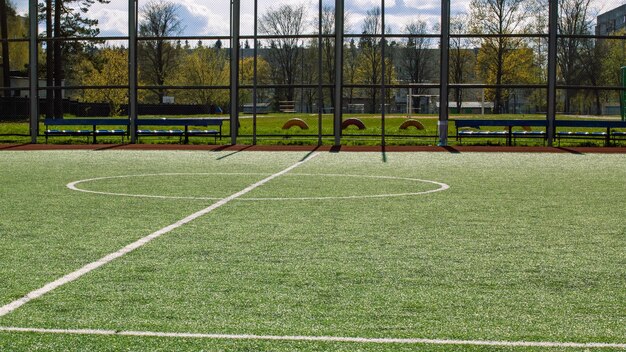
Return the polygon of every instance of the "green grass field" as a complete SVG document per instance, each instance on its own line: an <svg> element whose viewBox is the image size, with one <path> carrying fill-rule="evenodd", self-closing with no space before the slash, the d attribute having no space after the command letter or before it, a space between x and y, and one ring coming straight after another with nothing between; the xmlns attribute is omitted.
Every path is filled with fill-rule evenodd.
<svg viewBox="0 0 626 352"><path fill-rule="evenodd" d="M547 351L623 350L626 346L626 158L622 155L435 153L330 153L69 151L1 152L0 159L0 308L47 284L225 199L216 207L126 254L4 314L0 310L0 351L175 351L295 351ZM501 342L608 344L608 345L515 346ZM316 341L296 340L293 336L364 338L348 342L322 338ZM166 336L144 336L157 333L173 333ZM14 328L42 329L16 332Z"/></svg>

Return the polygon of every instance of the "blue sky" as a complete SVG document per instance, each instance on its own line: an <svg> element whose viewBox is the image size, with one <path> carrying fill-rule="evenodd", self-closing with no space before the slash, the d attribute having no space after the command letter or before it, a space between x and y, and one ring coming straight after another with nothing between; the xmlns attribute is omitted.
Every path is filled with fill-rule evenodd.
<svg viewBox="0 0 626 352"><path fill-rule="evenodd" d="M185 25L184 35L229 35L229 12L230 0L174 0L179 6L179 13ZM440 0L385 0L386 22L394 32L399 32L409 22L417 19L425 21L432 25L439 22L440 8ZM127 14L128 0L111 0L107 5L95 4L87 15L99 20L99 27L103 36L127 36ZM367 10L381 6L381 0L346 0L345 4L352 33L360 33L361 23ZM304 3L309 10L308 18L314 19L318 3L312 0L258 0L260 14L271 8L275 8L283 4ZM252 34L254 21L253 10L254 0L241 0L242 18L242 34ZM625 4L626 0L594 0L599 11L604 11ZM470 0L451 0L452 13L466 12ZM17 5L18 11L26 12L28 0L11 0ZM140 0L139 7L146 4L148 0ZM334 4L334 1L324 0L324 3Z"/></svg>

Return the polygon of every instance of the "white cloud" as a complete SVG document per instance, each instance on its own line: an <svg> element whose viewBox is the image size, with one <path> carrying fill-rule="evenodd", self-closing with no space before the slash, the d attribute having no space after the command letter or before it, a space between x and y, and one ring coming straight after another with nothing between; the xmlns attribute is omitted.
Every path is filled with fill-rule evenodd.
<svg viewBox="0 0 626 352"><path fill-rule="evenodd" d="M409 16L393 15L388 15L386 21L390 26L394 34L399 33L404 33L404 29L406 25L412 22L417 20L424 21L430 25L427 29L427 33L437 34L437 32L432 29L432 25L440 22L440 17L432 15Z"/></svg>
<svg viewBox="0 0 626 352"><path fill-rule="evenodd" d="M186 35L228 35L230 31L230 0L171 0L182 7L180 13L184 24ZM385 0L385 6L387 14L387 23L391 24L394 29L401 28L409 21L418 17L432 24L439 22L440 0ZM128 32L128 0L112 0L107 4L94 3L86 16L99 20L99 27L102 35L109 36L125 36ZM380 0L346 0L345 7L348 13L353 33L360 33L361 24L367 11L382 4ZM313 20L317 8L318 0L258 0L259 8L259 14L263 14L270 8L275 8L283 4L305 4L310 10L309 17ZM242 33L251 34L253 30L253 0L241 0L241 14ZM602 12L607 11L626 2L625 0L609 2L602 0L592 0L592 6ZM467 11L470 0L454 0L451 4L452 14ZM28 0L12 0L19 13L28 13ZM335 1L329 0L323 0L325 4L332 5ZM139 7L146 4L149 0L140 0Z"/></svg>
<svg viewBox="0 0 626 352"><path fill-rule="evenodd" d="M366 11L372 8L381 7L381 0L349 0L346 4L346 8L359 9ZM396 6L396 0L385 0L385 8L388 8Z"/></svg>
<svg viewBox="0 0 626 352"><path fill-rule="evenodd" d="M193 28L188 25L185 31L187 34L194 35L228 35L230 32L230 25L229 21L230 15L230 2L226 0L212 1L210 9L207 5L202 5L193 0L183 0L178 3L188 12L188 16L182 16L184 21L190 17L194 18L189 24L194 25L198 24L203 26L200 28Z"/></svg>
<svg viewBox="0 0 626 352"><path fill-rule="evenodd" d="M117 35L126 36L128 33L128 12L124 10L104 8L93 9L88 13L99 21L98 27L102 35Z"/></svg>

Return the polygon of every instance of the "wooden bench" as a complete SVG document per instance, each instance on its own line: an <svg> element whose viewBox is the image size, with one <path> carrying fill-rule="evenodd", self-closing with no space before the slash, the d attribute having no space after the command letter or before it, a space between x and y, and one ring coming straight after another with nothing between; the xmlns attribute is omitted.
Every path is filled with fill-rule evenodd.
<svg viewBox="0 0 626 352"><path fill-rule="evenodd" d="M289 113L294 113L296 112L295 107L295 102L293 101L279 101L279 110L280 112Z"/></svg>
<svg viewBox="0 0 626 352"><path fill-rule="evenodd" d="M517 138L540 138L546 141L546 136L547 120L514 120L492 119L454 119L456 130L456 139L462 144L462 138L467 137L496 138L506 138L506 145L511 146ZM481 127L503 127L503 130L481 130ZM544 130L532 130L532 127L542 127ZM523 130L513 130L514 127L519 127Z"/></svg>
<svg viewBox="0 0 626 352"><path fill-rule="evenodd" d="M45 129L44 134L46 143L48 142L48 138L54 136L83 136L87 137L87 142L91 136L94 144L97 143L97 136L121 136L123 144L125 138L129 132L129 120L116 118L91 118L69 119L52 119L48 118L44 120ZM122 128L106 129L98 128L104 126L116 126ZM50 126L59 127L64 126L69 128L50 128ZM83 127L88 125L90 128Z"/></svg>
<svg viewBox="0 0 626 352"><path fill-rule="evenodd" d="M623 131L615 131L615 129L626 129L626 121L610 120L555 120L555 127L557 130L555 136L560 146L561 139L599 139L604 140L605 146L609 146L611 144L611 140L615 141L620 140L626 135ZM602 131L589 131L589 129L602 129ZM558 130L564 127L568 127L570 130ZM576 130L572 130L572 128L576 128Z"/></svg>
<svg viewBox="0 0 626 352"><path fill-rule="evenodd" d="M210 118L151 118L149 119L137 119L137 137L142 136L178 136L180 141L184 140L185 145L189 142L189 137L194 136L214 136L216 143L218 136L221 140L222 134L222 127L224 119ZM190 129L189 126L200 127L219 126L219 129ZM141 126L154 127L158 126L162 128L157 129L151 128L141 128ZM163 128L164 127L182 127L177 129Z"/></svg>

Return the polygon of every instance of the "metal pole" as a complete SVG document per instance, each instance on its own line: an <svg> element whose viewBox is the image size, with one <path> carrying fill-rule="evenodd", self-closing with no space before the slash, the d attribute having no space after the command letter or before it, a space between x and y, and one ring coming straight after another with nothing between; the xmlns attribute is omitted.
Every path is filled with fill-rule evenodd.
<svg viewBox="0 0 626 352"><path fill-rule="evenodd" d="M381 99L382 103L381 108L381 145L385 147L385 128L386 88L385 81L386 77L385 48L386 44L385 31L385 0L381 0L381 60Z"/></svg>
<svg viewBox="0 0 626 352"><path fill-rule="evenodd" d="M344 16L344 0L335 0L335 95L334 118L334 146L341 146L341 131L342 117L342 97L343 75L343 64Z"/></svg>
<svg viewBox="0 0 626 352"><path fill-rule="evenodd" d="M317 88L318 94L318 146L322 146L322 125L323 103L324 101L322 83L323 85L322 74L323 66L322 62L323 58L323 52L322 48L323 42L322 36L323 26L323 4L322 0L318 0L318 6L319 4L318 13L319 11L318 20L318 90Z"/></svg>
<svg viewBox="0 0 626 352"><path fill-rule="evenodd" d="M548 55L548 95L547 120L547 129L546 133L548 146L553 146L555 129L556 109L556 94L557 72L557 42L558 20L558 0L549 0L549 32Z"/></svg>
<svg viewBox="0 0 626 352"><path fill-rule="evenodd" d="M60 39L63 34L61 30L61 20L63 5L61 0L55 0L54 21L54 38L56 39L53 44L54 48L54 91L54 119L60 119L64 118L63 109L63 89L62 87L64 78L63 61L63 49L65 45L63 43Z"/></svg>
<svg viewBox="0 0 626 352"><path fill-rule="evenodd" d="M620 114L622 118L622 121L626 121L626 91L624 91L624 88L626 88L626 66L625 66L621 68L620 77L620 82L622 85L622 90L620 90L619 95L619 100Z"/></svg>
<svg viewBox="0 0 626 352"><path fill-rule="evenodd" d="M407 117L410 118L412 117L412 109L413 111L412 102L412 88L410 87L408 88L407 103Z"/></svg>
<svg viewBox="0 0 626 352"><path fill-rule="evenodd" d="M448 110L449 100L448 94L449 94L448 86L449 80L449 47L450 35L449 31L450 17L450 0L442 0L441 25L441 41L440 45L441 49L440 72L440 96L439 119L438 124L439 146L446 146L448 142L447 138L448 132L448 122L449 114Z"/></svg>
<svg viewBox="0 0 626 352"><path fill-rule="evenodd" d="M238 96L239 90L239 78L238 80L239 64L240 14L240 0L231 0L231 69L230 73L231 77L230 98L231 98L230 107L230 130L231 144L236 144L237 140L239 125L239 100Z"/></svg>
<svg viewBox="0 0 626 352"><path fill-rule="evenodd" d="M52 40L53 36L52 11L52 0L46 0L46 36L48 40L46 42L46 87L47 85L46 94L46 103L45 114L46 118L54 118L54 93L52 88L54 85L54 41Z"/></svg>
<svg viewBox="0 0 626 352"><path fill-rule="evenodd" d="M38 7L38 0L29 0L29 16L30 20L29 41L29 71L30 89L29 93L30 97L30 127L31 143L37 143L37 139L39 131L39 102L38 79Z"/></svg>
<svg viewBox="0 0 626 352"><path fill-rule="evenodd" d="M257 90L258 80L258 38L258 0L254 0L254 35L253 72L253 102L252 100L253 108L253 140L252 144L255 145L257 144L257 114L258 94Z"/></svg>
<svg viewBox="0 0 626 352"><path fill-rule="evenodd" d="M130 142L133 144L137 142L137 120L138 116L137 111L137 86L138 82L137 71L137 28L138 6L138 0L129 0L129 55L128 59L129 71L129 124Z"/></svg>

